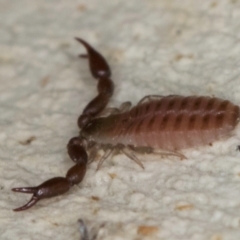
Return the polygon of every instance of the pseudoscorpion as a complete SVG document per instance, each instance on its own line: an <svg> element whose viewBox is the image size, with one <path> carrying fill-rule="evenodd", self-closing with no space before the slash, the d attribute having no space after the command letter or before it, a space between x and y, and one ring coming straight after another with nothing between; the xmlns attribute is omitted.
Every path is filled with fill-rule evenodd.
<svg viewBox="0 0 240 240"><path fill-rule="evenodd" d="M98 169L105 159L116 151L120 151L136 162L142 167L144 166L135 155L133 151L143 151L151 153L156 149L160 149L162 155L174 155L184 159L184 155L178 152L183 149L197 146L210 144L215 141L229 135L231 131L235 128L239 120L239 107L229 101L214 97L200 96L188 96L186 97L177 95L161 96L152 95L144 97L136 106L132 107L130 102L125 102L118 108L106 108L110 98L113 94L114 89L114 85L111 79L111 71L104 57L86 42L79 38L75 38L87 49L87 55L83 55L89 59L90 70L92 75L98 82L98 95L91 101L87 105L78 119L78 125L81 130L79 136L72 138L67 145L68 153L75 165L68 170L65 177L56 177L48 180L36 187L27 187L13 188L12 190L17 192L34 194L29 202L21 207L14 209L16 211L20 211L28 209L42 199L56 196L67 192L72 186L81 182L85 175L87 165L89 161L87 152L94 153L101 148L106 150L98 165Z"/></svg>

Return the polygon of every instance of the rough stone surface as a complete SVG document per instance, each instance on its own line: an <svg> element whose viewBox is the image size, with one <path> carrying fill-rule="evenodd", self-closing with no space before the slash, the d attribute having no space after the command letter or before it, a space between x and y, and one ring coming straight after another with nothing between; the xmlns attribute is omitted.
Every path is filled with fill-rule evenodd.
<svg viewBox="0 0 240 240"><path fill-rule="evenodd" d="M122 155L118 155L104 162L102 168L96 173L96 162L90 165L84 181L65 195L42 201L28 211L16 213L11 210L27 202L30 196L12 192L11 188L21 186L34 186L54 176L64 176L67 170L72 164L67 155L65 147L69 138L78 134L76 121L84 106L96 95L96 83L89 74L87 62L76 57L85 50L72 38L77 36L85 39L98 49L108 60L112 68L116 90L110 106L119 106L122 101L130 100L135 103L144 96L150 94L212 95L228 99L240 105L240 53L239 32L240 2L235 0L217 1L168 0L130 1L108 0L68 1L60 0L42 1L20 0L0 0L0 7L0 187L0 239L40 239L80 239L78 219L83 219L89 230L91 235L98 231L98 239L111 240L131 239L194 240L237 240L240 234L240 154L235 148L240 142L240 131L238 127L233 136L210 147L189 150L183 153L189 158L183 162L173 158L162 158L146 155L140 156L145 166L145 171Z"/></svg>

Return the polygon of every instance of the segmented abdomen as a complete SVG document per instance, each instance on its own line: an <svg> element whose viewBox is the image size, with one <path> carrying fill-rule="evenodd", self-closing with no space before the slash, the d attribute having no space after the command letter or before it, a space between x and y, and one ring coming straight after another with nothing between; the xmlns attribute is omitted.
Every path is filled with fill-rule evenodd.
<svg viewBox="0 0 240 240"><path fill-rule="evenodd" d="M239 107L227 100L223 100L218 98L189 96L190 97L176 96L167 96L158 100L154 100L135 106L130 111L120 114L112 130L101 133L104 140L114 145L120 143L125 145L146 146L167 150L178 150L186 148L209 144L218 139L229 134L234 128L238 122L239 116Z"/></svg>

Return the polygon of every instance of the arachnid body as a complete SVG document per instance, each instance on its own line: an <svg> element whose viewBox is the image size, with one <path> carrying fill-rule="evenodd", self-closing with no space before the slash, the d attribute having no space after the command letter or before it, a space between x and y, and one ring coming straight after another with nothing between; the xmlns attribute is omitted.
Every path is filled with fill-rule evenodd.
<svg viewBox="0 0 240 240"><path fill-rule="evenodd" d="M116 150L121 151L141 166L144 167L133 152L138 151L152 152L156 149L160 149L162 155L175 155L184 159L184 156L177 151L187 148L210 144L215 141L229 135L238 123L240 112L239 107L229 101L211 97L201 96L189 96L187 97L175 95L163 96L146 96L133 108L129 102L123 103L119 109L115 108L109 108L105 109L114 90L114 86L111 78L111 71L104 57L82 39L76 38L86 49L92 76L98 80L98 95L91 101L87 105L78 119L78 125L81 130L79 136L72 138L67 145L69 156L76 164L68 170L65 177L56 177L49 180L36 187L28 187L14 188L12 191L33 194L31 200L23 206L14 210L19 211L28 209L42 199L59 195L68 191L72 186L81 182L85 175L87 165L91 160L98 149L103 148L105 153L99 162L98 169L105 159ZM87 151L91 153L89 162Z"/></svg>

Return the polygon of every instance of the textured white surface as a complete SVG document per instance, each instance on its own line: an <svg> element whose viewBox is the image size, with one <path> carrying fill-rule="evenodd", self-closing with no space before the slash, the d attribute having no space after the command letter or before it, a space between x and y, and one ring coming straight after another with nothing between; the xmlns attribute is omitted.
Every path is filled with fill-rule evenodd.
<svg viewBox="0 0 240 240"><path fill-rule="evenodd" d="M134 104L143 96L149 94L215 95L240 104L240 45L239 40L240 4L238 0L214 1L205 0L199 1L186 0L178 1L161 0L139 1L99 0L75 1L53 0L49 1L13 0L0 0L0 7L0 140L0 239L80 239L77 219L84 219L89 228L100 228L98 239L108 239L235 240L240 237L240 153L235 150L240 141L239 126L232 138L217 143L210 147L190 150L185 153L189 160L181 161L175 158L163 159L153 156L141 156L146 170L141 170L138 166L121 154L107 161L99 171L95 173L96 163L91 164L83 183L73 188L68 194L40 202L28 211L17 213L10 210L25 203L30 196L11 192L12 187L36 185L53 176L63 176L72 164L67 155L65 147L69 138L78 134L76 121L83 108L96 93L96 83L90 76L86 62L76 57L85 50L72 39L75 35L87 40L107 58L112 68L116 90L110 106L119 106L122 101L131 100ZM35 139L28 146L22 143L34 135Z"/></svg>

